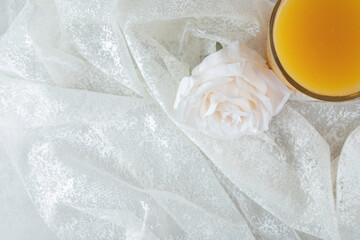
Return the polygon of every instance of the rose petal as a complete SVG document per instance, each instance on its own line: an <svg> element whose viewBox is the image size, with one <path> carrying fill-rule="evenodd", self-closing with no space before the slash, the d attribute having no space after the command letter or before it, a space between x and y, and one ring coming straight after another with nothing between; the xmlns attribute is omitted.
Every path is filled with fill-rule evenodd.
<svg viewBox="0 0 360 240"><path fill-rule="evenodd" d="M220 77L218 78L216 78L211 81L204 82L204 83L197 86L193 91L191 95L191 99L192 101L196 101L196 99L198 99L207 92L213 90L212 88L224 85L234 80L232 78Z"/></svg>

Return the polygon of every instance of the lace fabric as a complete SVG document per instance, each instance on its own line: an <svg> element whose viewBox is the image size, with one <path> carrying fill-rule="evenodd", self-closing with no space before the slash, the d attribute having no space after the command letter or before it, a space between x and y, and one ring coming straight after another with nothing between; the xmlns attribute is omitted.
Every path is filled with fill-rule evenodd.
<svg viewBox="0 0 360 240"><path fill-rule="evenodd" d="M357 147L360 134L357 128L360 124L359 101L343 103L324 103L294 94L281 113L274 118L267 133L257 136L246 136L234 141L216 140L196 132L181 129L175 122L173 106L179 81L207 55L215 51L216 40L226 45L238 39L263 56L265 51L267 20L274 1L262 0L183 1L69 0L6 1L3 32L0 39L0 161L9 161L17 172L36 209L49 228L61 239L356 239L360 236L359 227L360 208L358 186L360 165L356 162L360 154Z"/></svg>

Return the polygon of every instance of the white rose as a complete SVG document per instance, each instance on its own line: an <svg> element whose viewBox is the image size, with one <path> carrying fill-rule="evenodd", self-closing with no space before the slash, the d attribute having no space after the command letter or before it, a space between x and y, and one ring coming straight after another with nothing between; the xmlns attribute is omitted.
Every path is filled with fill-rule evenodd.
<svg viewBox="0 0 360 240"><path fill-rule="evenodd" d="M240 42L236 42L205 58L202 63L195 68L190 77L184 77L180 83L174 106L174 108L177 112L180 123L192 129L198 130L210 136L225 139L231 139L246 135L252 135L264 132L269 129L269 123L272 117L279 113L289 97L290 93L288 89L274 74L267 66L266 62L263 58Z"/></svg>

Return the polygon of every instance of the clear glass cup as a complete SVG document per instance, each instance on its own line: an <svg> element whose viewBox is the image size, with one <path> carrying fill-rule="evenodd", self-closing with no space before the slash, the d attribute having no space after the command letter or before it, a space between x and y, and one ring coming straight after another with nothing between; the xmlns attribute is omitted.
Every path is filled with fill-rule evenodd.
<svg viewBox="0 0 360 240"><path fill-rule="evenodd" d="M352 100L356 98L360 97L360 91L350 94L346 95L332 96L318 94L306 88L300 84L288 74L282 65L277 54L275 46L274 35L274 29L276 21L277 13L280 8L287 0L278 0L274 8L270 18L268 31L267 50L267 61L269 66L274 72L277 76L280 79L290 88L309 96L320 100L336 102Z"/></svg>

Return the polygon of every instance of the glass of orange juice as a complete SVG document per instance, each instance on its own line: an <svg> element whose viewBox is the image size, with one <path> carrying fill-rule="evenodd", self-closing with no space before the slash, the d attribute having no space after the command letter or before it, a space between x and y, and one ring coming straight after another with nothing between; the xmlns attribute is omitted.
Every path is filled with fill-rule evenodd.
<svg viewBox="0 0 360 240"><path fill-rule="evenodd" d="M276 4L270 19L267 58L270 66L278 77L290 87L311 97L328 101L345 101L360 97L360 0L279 0Z"/></svg>

